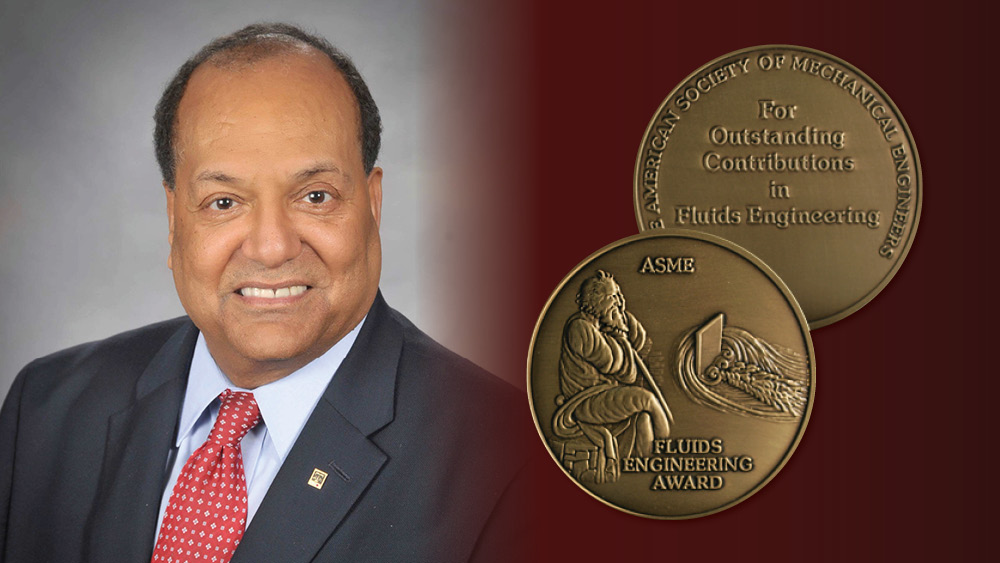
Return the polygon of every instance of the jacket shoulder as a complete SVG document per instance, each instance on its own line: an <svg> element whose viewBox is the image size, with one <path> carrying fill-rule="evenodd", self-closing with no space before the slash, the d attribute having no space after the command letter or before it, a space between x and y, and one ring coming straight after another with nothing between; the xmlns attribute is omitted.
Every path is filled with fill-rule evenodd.
<svg viewBox="0 0 1000 563"><path fill-rule="evenodd" d="M403 328L403 364L404 372L412 372L421 377L422 383L433 388L447 389L448 395L462 398L461 404L474 405L481 409L484 404L504 404L508 406L523 403L523 393L509 383L442 345L418 328L402 314L391 309L392 316Z"/></svg>
<svg viewBox="0 0 1000 563"><path fill-rule="evenodd" d="M100 376L113 378L123 384L138 377L160 349L176 332L190 323L188 317L178 317L117 334L107 338L74 346L34 360L23 369L18 378L25 387L25 391L43 394L59 388L85 386L94 378ZM126 384L119 387L132 387Z"/></svg>
<svg viewBox="0 0 1000 563"><path fill-rule="evenodd" d="M130 355L140 354L145 351L155 353L179 328L190 323L189 318L185 316L148 325L127 331L102 339L76 345L36 359L28 366L49 367L66 363L75 364L96 356L112 355L124 358Z"/></svg>

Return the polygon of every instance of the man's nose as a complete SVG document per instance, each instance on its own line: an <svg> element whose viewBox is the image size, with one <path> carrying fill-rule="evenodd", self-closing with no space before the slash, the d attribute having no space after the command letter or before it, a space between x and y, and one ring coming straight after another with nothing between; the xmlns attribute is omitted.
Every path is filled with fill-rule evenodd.
<svg viewBox="0 0 1000 563"><path fill-rule="evenodd" d="M251 213L251 229L243 245L243 251L245 256L269 268L275 268L298 256L301 251L301 241L293 220L288 211L280 206L257 206Z"/></svg>

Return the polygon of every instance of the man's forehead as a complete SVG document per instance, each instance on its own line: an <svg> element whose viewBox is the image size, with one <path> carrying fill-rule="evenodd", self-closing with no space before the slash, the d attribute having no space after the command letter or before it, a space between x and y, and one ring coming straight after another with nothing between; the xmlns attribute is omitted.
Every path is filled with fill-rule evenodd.
<svg viewBox="0 0 1000 563"><path fill-rule="evenodd" d="M209 111L216 112L230 106L260 103L265 103L274 98L287 101L302 100L310 96L321 98L323 106L358 117L359 109L350 87L340 71L326 55L310 46L270 52L267 56L249 56L233 59L208 60L197 67L191 76L179 105L177 117L178 125L183 126L194 108L203 109L202 104L210 104Z"/></svg>
<svg viewBox="0 0 1000 563"><path fill-rule="evenodd" d="M204 62L193 74L179 105L176 124L176 151L182 161L187 149L213 143L230 135L258 135L267 136L279 131L293 136L318 134L331 138L340 138L360 154L360 112L352 91L341 73L325 54L310 47L309 51L286 51L258 59L250 65L219 65Z"/></svg>
<svg viewBox="0 0 1000 563"><path fill-rule="evenodd" d="M594 287L596 292L601 295L608 297L621 294L620 289L616 282L611 278L601 278L599 279L594 279L595 283Z"/></svg>

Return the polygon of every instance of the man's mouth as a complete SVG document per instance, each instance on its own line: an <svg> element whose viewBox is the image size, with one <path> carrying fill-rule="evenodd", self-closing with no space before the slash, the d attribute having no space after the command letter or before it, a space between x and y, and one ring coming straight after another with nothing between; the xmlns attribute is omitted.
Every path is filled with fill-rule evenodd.
<svg viewBox="0 0 1000 563"><path fill-rule="evenodd" d="M245 297L249 297L271 299L285 298L300 295L309 288L305 285L294 285L292 286L277 288L269 288L247 287L241 288L236 292Z"/></svg>

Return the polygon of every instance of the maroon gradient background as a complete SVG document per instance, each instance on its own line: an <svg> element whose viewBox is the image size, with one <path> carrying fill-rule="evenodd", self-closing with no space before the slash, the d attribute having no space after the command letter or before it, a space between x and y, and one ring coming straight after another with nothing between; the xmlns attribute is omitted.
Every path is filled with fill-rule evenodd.
<svg viewBox="0 0 1000 563"><path fill-rule="evenodd" d="M683 521L656 521L624 514L593 500L565 477L534 436L533 495L528 513L533 561L637 561L697 559L709 561L798 561L971 560L985 557L996 517L995 432L1000 390L993 360L996 235L995 117L1000 107L994 78L998 36L986 15L964 2L883 4L878 2L722 2L591 3L517 3L458 14L467 41L481 47L458 57L468 87L489 113L468 140L493 153L480 185L494 187L482 197L477 243L489 242L489 267L466 275L472 284L502 296L502 312L483 313L497 357L506 357L503 376L522 381L530 337L542 307L565 274L593 251L638 231L632 207L632 173L641 135L662 99L685 75L726 52L761 44L785 43L817 48L851 63L875 80L899 107L916 139L923 175L923 208L915 241L904 265L884 291L853 316L812 332L817 361L817 394L809 426L794 456L767 486L743 503L713 516Z"/></svg>

